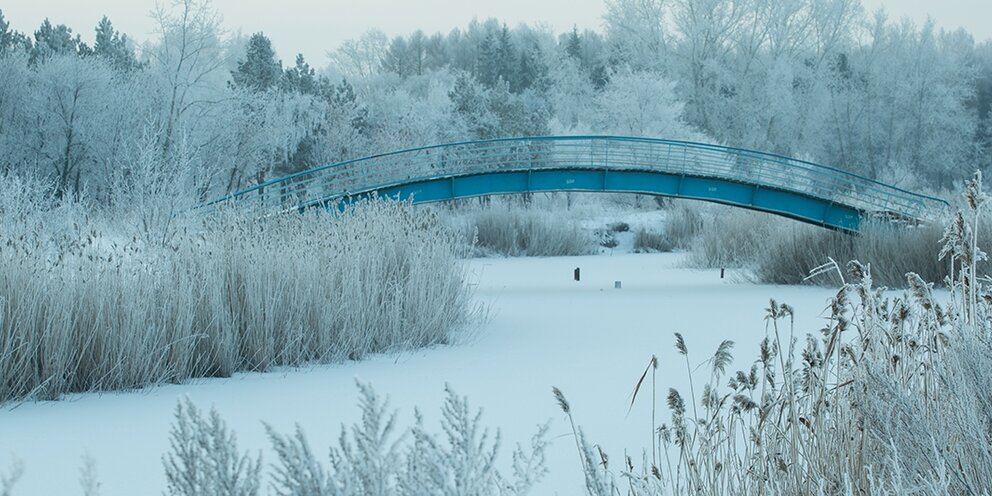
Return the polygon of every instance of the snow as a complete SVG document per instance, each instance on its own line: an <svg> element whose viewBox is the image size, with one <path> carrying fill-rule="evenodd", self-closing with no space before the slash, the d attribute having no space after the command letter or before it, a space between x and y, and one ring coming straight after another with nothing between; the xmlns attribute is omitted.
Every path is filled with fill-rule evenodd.
<svg viewBox="0 0 992 496"><path fill-rule="evenodd" d="M568 424L551 395L551 386L561 387L571 404L577 424L619 464L625 451L638 463L641 451L650 441L650 395L641 396L628 415L631 391L653 354L659 355L659 423L667 421L667 409L660 404L669 386L688 394L685 363L673 348L673 332L684 334L694 366L708 358L724 338L736 341L734 370L751 366L765 331L764 311L770 297L795 306L797 337L819 329L832 289L755 285L729 271L726 279L720 279L719 271L682 269L682 254L609 254L589 257L482 259L465 261L478 299L489 309L487 320L452 346L373 357L365 361L206 380L121 393L75 395L61 401L23 403L0 410L0 468L8 467L12 456L24 462L25 475L15 488L15 495L50 494L79 491L79 476L85 453L95 459L102 495L158 494L166 487L160 458L168 449L168 433L177 399L186 395L202 407L213 405L237 433L240 448L263 452L266 464L273 462L262 421L286 433L298 422L304 428L316 453L325 454L340 432L340 425L358 420L356 379L371 382L378 392L389 396L403 423L412 424L414 406L424 413L428 426L436 425L446 383L484 411L483 422L503 433L502 457L505 467L515 443L526 444L538 425L551 420L550 474L532 494L579 494L582 490L580 465ZM581 282L572 281L574 268L581 268ZM614 289L614 281L622 281L622 289ZM697 375L697 391L705 377Z"/></svg>

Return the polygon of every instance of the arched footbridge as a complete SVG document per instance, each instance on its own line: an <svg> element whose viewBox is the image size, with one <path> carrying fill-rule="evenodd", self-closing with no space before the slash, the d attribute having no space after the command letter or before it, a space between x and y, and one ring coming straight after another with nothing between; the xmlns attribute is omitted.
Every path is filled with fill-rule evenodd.
<svg viewBox="0 0 992 496"><path fill-rule="evenodd" d="M403 150L331 164L281 177L228 195L209 203L237 202L240 206L266 212L304 209L315 206L343 206L359 198L375 195L422 203L488 195L567 191L635 193L709 201L777 214L832 229L856 232L864 219L874 218L913 223L934 219L949 206L946 201L918 194L834 168L798 159L762 152L709 144L659 139L607 136L554 136L499 139L454 143Z"/></svg>

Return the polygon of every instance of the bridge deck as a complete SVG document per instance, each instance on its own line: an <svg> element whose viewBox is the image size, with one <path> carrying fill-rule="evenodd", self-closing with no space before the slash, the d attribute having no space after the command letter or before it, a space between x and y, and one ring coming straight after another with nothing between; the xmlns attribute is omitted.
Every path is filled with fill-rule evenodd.
<svg viewBox="0 0 992 496"><path fill-rule="evenodd" d="M285 176L223 197L210 204L238 200L246 207L265 211L307 208L316 205L342 204L367 194L376 193L417 203L485 195L549 191L594 191L631 192L714 201L774 213L834 229L857 231L862 219L869 216L916 221L931 220L947 207L946 201L914 193L824 165L767 153L708 144L657 139L601 136L512 138L447 144L399 151L332 164Z"/></svg>

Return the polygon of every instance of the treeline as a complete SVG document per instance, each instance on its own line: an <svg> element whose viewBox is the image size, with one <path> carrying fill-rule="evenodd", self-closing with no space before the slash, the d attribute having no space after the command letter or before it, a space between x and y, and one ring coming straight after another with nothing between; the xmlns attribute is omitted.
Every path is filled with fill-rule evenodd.
<svg viewBox="0 0 992 496"><path fill-rule="evenodd" d="M144 170L191 170L189 190L201 199L307 167L373 153L455 140L524 135L598 133L704 140L802 157L913 187L946 187L978 168L992 167L992 42L977 43L965 31L945 32L865 12L857 0L608 0L603 32L574 30L559 34L542 27L474 21L447 34L414 33L390 39L375 29L331 52L331 65L319 72L300 55L291 63L280 62L267 35L225 36L217 14L206 0L183 0L153 13L159 37L138 47L105 18L98 24L92 48L68 27L45 22L31 36L10 30L0 11L0 167L9 173L52 178L54 195L84 195L111 204L116 186Z"/></svg>

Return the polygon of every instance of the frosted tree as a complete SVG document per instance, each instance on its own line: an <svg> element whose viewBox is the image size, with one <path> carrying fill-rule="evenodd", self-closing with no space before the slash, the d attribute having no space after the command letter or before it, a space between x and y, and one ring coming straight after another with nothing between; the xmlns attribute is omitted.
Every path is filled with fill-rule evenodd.
<svg viewBox="0 0 992 496"><path fill-rule="evenodd" d="M34 115L34 107L27 103L31 97L29 81L33 78L27 66L28 54L21 52L13 52L0 56L0 149L5 150L0 156L0 170L22 172L38 159L28 145L28 134L32 132L29 123Z"/></svg>
<svg viewBox="0 0 992 496"><path fill-rule="evenodd" d="M29 53L31 49L31 40L22 33L10 29L9 23L4 16L2 10L0 10L0 57L1 57L12 51L19 49Z"/></svg>
<svg viewBox="0 0 992 496"><path fill-rule="evenodd" d="M270 39L260 32L254 34L249 38L244 59L238 61L236 70L231 72L232 79L231 83L234 88L257 92L263 92L278 85L283 75L281 64L276 58Z"/></svg>
<svg viewBox="0 0 992 496"><path fill-rule="evenodd" d="M110 20L105 15L97 26L93 51L93 55L104 58L116 69L120 71L127 71L139 67L139 63L131 46L130 41L126 35L121 33L114 28Z"/></svg>
<svg viewBox="0 0 992 496"><path fill-rule="evenodd" d="M218 96L218 92L223 88L225 59L221 41L220 18L206 0L174 0L168 8L160 5L153 13L160 40L148 50L151 63L149 69L159 87L155 91L157 103L160 107L160 146L164 155L171 154L178 138L184 135L193 136L205 141L204 137L198 135L209 128L209 115Z"/></svg>
<svg viewBox="0 0 992 496"><path fill-rule="evenodd" d="M95 162L90 142L96 134L107 131L101 127L102 110L114 100L111 85L111 71L107 66L78 58L74 55L51 56L38 66L32 100L32 114L38 117L33 122L30 144L39 168L35 173L52 177L55 183L55 194L60 197L80 192L84 172Z"/></svg>
<svg viewBox="0 0 992 496"><path fill-rule="evenodd" d="M556 133L582 133L589 129L595 117L594 113L595 89L589 79L582 71L579 65L579 61L571 57L560 58L550 69L549 78L552 90L549 97L551 103L553 116L550 123L551 130Z"/></svg>
<svg viewBox="0 0 992 496"><path fill-rule="evenodd" d="M332 61L346 77L363 81L367 81L380 72L389 47L388 37L381 31L373 29L364 33L359 39L346 41L335 51L329 54Z"/></svg>
<svg viewBox="0 0 992 496"><path fill-rule="evenodd" d="M316 77L316 72L306 61L302 54L298 54L295 60L294 66L287 68L284 73L282 85L286 90L307 95L314 95L318 94L320 87L320 80Z"/></svg>
<svg viewBox="0 0 992 496"><path fill-rule="evenodd" d="M454 85L449 94L453 107L454 114L464 125L474 138L487 138L495 136L498 132L499 118L489 109L486 89L467 73L457 75Z"/></svg>
<svg viewBox="0 0 992 496"><path fill-rule="evenodd" d="M72 30L68 26L61 24L53 26L50 21L46 18L34 35L35 40L30 51L32 65L52 56L74 54L88 50L82 43L79 35L73 36Z"/></svg>
<svg viewBox="0 0 992 496"><path fill-rule="evenodd" d="M421 30L417 30L408 37L398 36L391 41L388 49L383 58L382 65L383 70L395 73L402 78L413 76L423 76L426 72L443 66L444 60L442 37L438 35L428 38Z"/></svg>
<svg viewBox="0 0 992 496"><path fill-rule="evenodd" d="M384 94L371 103L369 125L374 131L370 136L370 149L400 149L470 139L463 120L451 118L454 105L449 95L454 84L455 76L445 71L441 71L428 78L411 78L403 82L397 89L383 90Z"/></svg>
<svg viewBox="0 0 992 496"><path fill-rule="evenodd" d="M628 69L613 75L607 87L596 96L595 103L596 113L595 130L602 133L677 139L692 139L698 136L683 122L684 103L679 100L675 92L675 83L667 80L657 73L643 72L633 72Z"/></svg>
<svg viewBox="0 0 992 496"><path fill-rule="evenodd" d="M832 84L833 102L829 118L831 135L824 144L826 152L825 160L858 168L873 176L886 175L889 179L906 181L906 172L946 184L954 177L960 177L977 126L974 115L968 113L965 104L971 97L974 86L974 71L969 61L974 42L953 33L938 35L929 24L920 29L909 23L894 25L880 12L868 26L869 38L848 56L839 59Z"/></svg>
<svg viewBox="0 0 992 496"><path fill-rule="evenodd" d="M606 4L607 12L604 17L604 24L610 47L612 57L623 63L641 70L662 70L666 60L665 8L662 0L608 0Z"/></svg>
<svg viewBox="0 0 992 496"><path fill-rule="evenodd" d="M707 131L713 130L715 124L714 107L718 102L721 94L732 93L733 78L726 72L727 60L730 55L730 41L743 20L744 6L741 0L674 0L672 18L677 33L674 51L678 57L681 75L686 87L687 114L689 122Z"/></svg>

